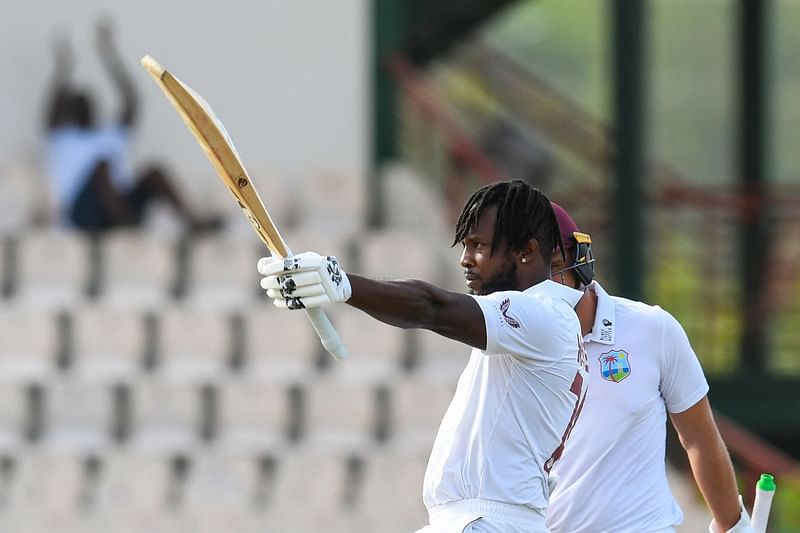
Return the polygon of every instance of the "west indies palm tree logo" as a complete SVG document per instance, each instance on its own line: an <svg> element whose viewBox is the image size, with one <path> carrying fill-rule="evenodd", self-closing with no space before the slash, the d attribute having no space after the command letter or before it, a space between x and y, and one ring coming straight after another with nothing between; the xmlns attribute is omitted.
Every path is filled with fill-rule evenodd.
<svg viewBox="0 0 800 533"><path fill-rule="evenodd" d="M630 375L631 370L628 353L622 350L614 350L600 355L599 360L601 364L601 374L604 379L617 383L621 381Z"/></svg>

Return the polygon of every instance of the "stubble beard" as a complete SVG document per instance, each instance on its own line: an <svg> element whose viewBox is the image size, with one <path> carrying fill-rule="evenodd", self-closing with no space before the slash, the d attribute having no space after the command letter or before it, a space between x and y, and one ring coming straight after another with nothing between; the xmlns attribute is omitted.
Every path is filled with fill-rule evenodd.
<svg viewBox="0 0 800 533"><path fill-rule="evenodd" d="M487 295L494 292L510 290L517 290L517 264L513 259L509 259L500 265L500 267L482 285L480 292L476 292L473 290L468 291L472 295Z"/></svg>

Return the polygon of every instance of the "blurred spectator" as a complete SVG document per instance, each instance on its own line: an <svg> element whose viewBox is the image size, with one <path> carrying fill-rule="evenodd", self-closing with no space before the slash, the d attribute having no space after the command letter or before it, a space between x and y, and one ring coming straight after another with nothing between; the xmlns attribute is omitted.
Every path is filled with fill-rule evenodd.
<svg viewBox="0 0 800 533"><path fill-rule="evenodd" d="M146 208L153 200L166 200L192 231L202 231L216 228L221 224L218 218L197 216L185 203L164 171L156 166L149 166L135 176L128 161L132 130L138 114L138 100L132 83L117 52L110 23L102 20L96 27L98 51L103 64L109 73L122 98L122 108L115 122L110 124L98 124L92 99L86 91L71 87L69 81L73 65L73 53L67 40L54 41L56 70L46 117L47 138L46 143L47 168L54 201L62 224L89 231L100 231L115 227L140 225Z"/></svg>

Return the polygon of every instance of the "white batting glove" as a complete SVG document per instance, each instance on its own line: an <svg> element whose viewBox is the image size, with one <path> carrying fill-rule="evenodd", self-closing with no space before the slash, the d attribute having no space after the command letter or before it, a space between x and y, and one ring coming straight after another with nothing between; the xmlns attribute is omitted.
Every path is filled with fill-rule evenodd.
<svg viewBox="0 0 800 533"><path fill-rule="evenodd" d="M333 303L340 303L348 300L352 292L349 280L345 272L341 270L335 256L322 256L313 252L306 252L289 258L263 257L258 262L258 272L264 276L261 281L261 287L267 291L268 297L272 299L275 306L284 309L294 310L317 307Z"/></svg>
<svg viewBox="0 0 800 533"><path fill-rule="evenodd" d="M741 495L739 498L741 511L739 520L732 528L725 531L719 528L713 519L708 528L709 533L756 533L751 524L750 518L744 506Z"/></svg>

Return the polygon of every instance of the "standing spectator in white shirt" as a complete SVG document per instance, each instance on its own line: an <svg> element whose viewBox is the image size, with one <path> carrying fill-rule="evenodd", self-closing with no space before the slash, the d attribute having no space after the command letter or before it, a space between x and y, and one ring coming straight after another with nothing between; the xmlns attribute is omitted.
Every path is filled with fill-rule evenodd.
<svg viewBox="0 0 800 533"><path fill-rule="evenodd" d="M563 208L553 203L566 253L554 252L552 262L553 280L574 288L583 288L594 304L577 310L582 320L594 324L584 339L589 361L589 385L585 407L562 459L552 471L555 489L551 495L546 525L555 533L666 533L682 522L682 513L672 495L667 481L665 464L666 418L668 413L686 451L694 476L714 519L709 528L710 532L752 533L749 518L740 502L731 460L714 421L707 395L709 388L700 364L681 325L667 312L658 307L609 295L593 278L594 268L590 236L579 232L575 222Z"/></svg>
<svg viewBox="0 0 800 533"><path fill-rule="evenodd" d="M473 348L436 438L423 482L423 500L429 512L430 525L420 530L426 533L451 532L535 533L547 531L543 520L549 497L548 473L564 451L564 443L580 412L585 391L585 360L579 323L573 307L582 294L549 280L551 252L560 242L557 222L547 198L537 189L520 180L489 184L471 195L457 221L454 243L464 246L461 261L470 295L447 291L419 280L378 281L342 271L335 259L310 252L287 259L264 258L259 261L258 271L265 276L261 283L278 308L300 309L344 301L377 319L397 327L427 329ZM355 359L340 364L360 364Z"/></svg>

